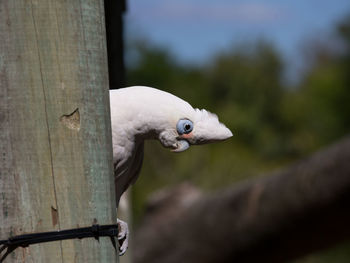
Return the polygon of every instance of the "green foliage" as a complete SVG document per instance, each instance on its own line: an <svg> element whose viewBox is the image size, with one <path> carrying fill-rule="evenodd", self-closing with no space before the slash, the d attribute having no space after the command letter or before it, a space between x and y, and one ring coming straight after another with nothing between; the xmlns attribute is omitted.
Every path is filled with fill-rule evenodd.
<svg viewBox="0 0 350 263"><path fill-rule="evenodd" d="M313 253L301 259L296 260L291 263L348 263L350 258L350 243L349 241L344 243L325 251L322 251L317 253Z"/></svg>
<svg viewBox="0 0 350 263"><path fill-rule="evenodd" d="M234 137L224 143L195 147L181 154L172 154L155 142L148 142L145 151L145 159L141 177L133 189L135 222L141 217L147 195L156 189L186 180L208 190L216 189L249 177L259 175L285 165L314 151L349 133L350 126L350 16L336 30L343 48L341 52L334 52L330 49L311 49L314 59L300 83L292 87L282 83L284 63L275 48L269 43L263 42L233 48L228 52L219 54L209 63L201 67L179 64L171 54L164 49L152 46L144 41L136 45L137 61L128 70L128 85L147 85L168 91L188 101L195 107L205 108L217 114L220 118L234 133ZM317 262L310 259L303 262Z"/></svg>

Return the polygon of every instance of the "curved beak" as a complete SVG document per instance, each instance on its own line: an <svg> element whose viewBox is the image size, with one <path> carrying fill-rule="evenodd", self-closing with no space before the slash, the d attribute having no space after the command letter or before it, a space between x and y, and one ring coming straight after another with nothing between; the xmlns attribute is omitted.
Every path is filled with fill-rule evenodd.
<svg viewBox="0 0 350 263"><path fill-rule="evenodd" d="M178 140L177 145L178 146L174 149L170 151L174 152L182 152L188 149L190 146L189 142L186 140Z"/></svg>

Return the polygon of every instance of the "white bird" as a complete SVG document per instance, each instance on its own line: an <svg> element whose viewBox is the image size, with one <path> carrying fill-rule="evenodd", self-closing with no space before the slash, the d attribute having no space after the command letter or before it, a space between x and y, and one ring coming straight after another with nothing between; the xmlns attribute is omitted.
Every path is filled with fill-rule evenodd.
<svg viewBox="0 0 350 263"><path fill-rule="evenodd" d="M220 123L217 116L205 110L194 109L189 103L169 93L154 88L138 86L114 90L110 91L111 124L112 130L113 156L116 190L117 207L121 196L126 191L128 187L134 183L138 177L142 165L144 148L144 140L149 139L157 139L164 147L169 148L174 152L182 152L189 148L190 145L203 144L227 139L232 136L231 132L224 124ZM128 245L128 237L129 233L127 223L118 219L118 224L121 230L118 237L122 244L119 249L121 255L125 253Z"/></svg>

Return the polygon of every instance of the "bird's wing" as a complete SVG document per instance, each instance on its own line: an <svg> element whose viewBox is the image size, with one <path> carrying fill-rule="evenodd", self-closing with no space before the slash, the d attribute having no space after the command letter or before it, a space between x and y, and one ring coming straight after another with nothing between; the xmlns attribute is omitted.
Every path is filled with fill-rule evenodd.
<svg viewBox="0 0 350 263"><path fill-rule="evenodd" d="M130 176L130 182L128 186L135 183L138 177L139 176L143 161L144 151L144 142L140 143L136 150L135 156L131 167Z"/></svg>
<svg viewBox="0 0 350 263"><path fill-rule="evenodd" d="M139 175L142 166L144 153L144 142L140 143L139 143L135 150L133 155L132 158L128 159L124 165L120 166L115 166L115 181L116 185L117 203L119 202L119 199L122 194L127 190L129 186L135 183Z"/></svg>

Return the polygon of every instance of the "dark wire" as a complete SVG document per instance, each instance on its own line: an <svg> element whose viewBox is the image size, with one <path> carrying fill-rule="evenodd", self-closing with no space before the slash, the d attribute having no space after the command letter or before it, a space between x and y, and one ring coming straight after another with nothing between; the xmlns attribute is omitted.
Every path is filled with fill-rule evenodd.
<svg viewBox="0 0 350 263"><path fill-rule="evenodd" d="M115 224L111 225L100 225L96 224L89 227L79 228L66 230L46 232L39 233L27 234L15 236L5 240L0 240L0 263L2 263L9 254L19 247L26 247L33 244L63 240L79 238L79 239L92 237L97 240L101 237L105 237L106 236L110 237L114 248L116 249L116 243L114 238L118 236L118 225Z"/></svg>

